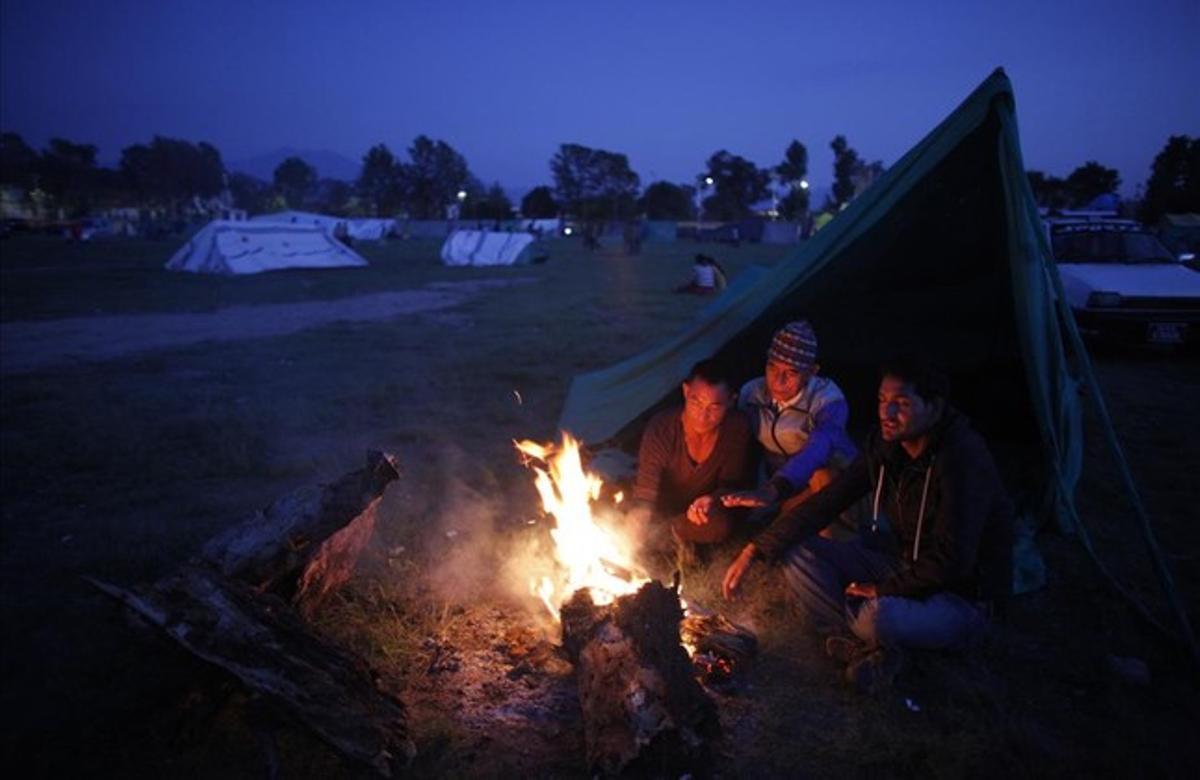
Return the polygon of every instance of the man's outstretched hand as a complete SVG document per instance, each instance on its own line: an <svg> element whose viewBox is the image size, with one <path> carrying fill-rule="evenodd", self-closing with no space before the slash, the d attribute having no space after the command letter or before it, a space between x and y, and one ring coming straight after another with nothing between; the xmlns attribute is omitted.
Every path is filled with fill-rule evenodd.
<svg viewBox="0 0 1200 780"><path fill-rule="evenodd" d="M773 504L778 497L773 487L767 486L757 490L740 491L729 493L721 497L722 504L726 507L761 507Z"/></svg>
<svg viewBox="0 0 1200 780"><path fill-rule="evenodd" d="M877 586L875 583L866 583L850 582L845 589L845 596L852 597L873 599L878 597Z"/></svg>
<svg viewBox="0 0 1200 780"><path fill-rule="evenodd" d="M734 599L739 588L742 578L753 562L756 549L752 542L746 546L735 560L731 563L726 572L722 584L722 592L725 599L730 600Z"/></svg>
<svg viewBox="0 0 1200 780"><path fill-rule="evenodd" d="M686 513L687 520L696 525L705 525L709 520L709 513L716 501L712 495L705 495L694 500L689 506Z"/></svg>

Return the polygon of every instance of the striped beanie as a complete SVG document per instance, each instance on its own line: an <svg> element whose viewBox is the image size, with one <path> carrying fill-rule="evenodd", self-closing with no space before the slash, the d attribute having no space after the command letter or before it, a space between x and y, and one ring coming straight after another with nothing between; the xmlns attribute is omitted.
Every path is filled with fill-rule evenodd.
<svg viewBox="0 0 1200 780"><path fill-rule="evenodd" d="M775 332L767 355L768 361L776 361L790 366L800 371L809 372L815 367L817 355L817 338L810 323L805 320L798 320L787 324Z"/></svg>

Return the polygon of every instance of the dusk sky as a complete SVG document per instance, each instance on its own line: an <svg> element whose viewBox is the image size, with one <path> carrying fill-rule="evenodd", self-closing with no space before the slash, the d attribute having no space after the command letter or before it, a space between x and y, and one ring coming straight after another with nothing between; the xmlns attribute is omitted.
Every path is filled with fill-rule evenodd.
<svg viewBox="0 0 1200 780"><path fill-rule="evenodd" d="M1062 176L1091 158L1120 170L1126 195L1146 180L1153 157L1171 134L1200 135L1200 2L1192 0L1041 2L670 2L650 0L511 2L307 2L127 0L0 0L0 126L40 148L52 135L97 144L102 162L114 164L123 147L159 134L217 145L228 163L287 147L330 150L357 161L371 144L383 142L400 155L418 133L445 140L464 154L477 177L516 189L549 182L548 161L561 142L574 142L625 153L645 184L657 179L692 181L710 154L723 147L762 166L774 166L793 137L808 145L813 185L828 187L832 160L828 142L840 132L865 159L892 163L935 125L998 65L1014 83L1026 165Z"/></svg>

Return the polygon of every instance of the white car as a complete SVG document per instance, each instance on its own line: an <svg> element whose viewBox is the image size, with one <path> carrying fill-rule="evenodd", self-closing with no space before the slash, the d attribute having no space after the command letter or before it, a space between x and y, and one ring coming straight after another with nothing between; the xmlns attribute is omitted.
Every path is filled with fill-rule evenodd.
<svg viewBox="0 0 1200 780"><path fill-rule="evenodd" d="M1147 229L1132 220L1052 220L1047 223L1054 254L1066 297L1075 315L1078 326L1085 335L1164 344L1175 344L1200 341L1200 275L1183 264Z"/></svg>

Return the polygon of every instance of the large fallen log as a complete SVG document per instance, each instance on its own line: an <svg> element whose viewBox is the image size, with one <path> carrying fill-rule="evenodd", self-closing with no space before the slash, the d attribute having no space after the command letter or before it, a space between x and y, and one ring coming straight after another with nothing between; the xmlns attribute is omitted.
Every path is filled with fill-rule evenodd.
<svg viewBox="0 0 1200 780"><path fill-rule="evenodd" d="M585 732L586 755L590 771L612 776L621 773L666 775L705 774L712 756L711 744L720 734L715 706L697 682L687 653L680 642L679 627L683 614L677 592L652 581L632 595L621 597L609 606L596 606L587 590L577 591L561 610L564 647L576 665Z"/></svg>
<svg viewBox="0 0 1200 780"><path fill-rule="evenodd" d="M261 591L270 591L292 600L305 614L311 614L323 598L350 578L358 558L374 533L377 507L388 484L399 477L398 459L390 453L370 451L364 468L347 474L331 484L304 487L286 495L211 539L202 549L202 557L227 577L238 579Z"/></svg>
<svg viewBox="0 0 1200 780"><path fill-rule="evenodd" d="M378 687L369 669L361 661L310 633L289 605L271 596L265 596L204 566L188 565L143 591L133 591L92 579L97 587L119 600L151 624L158 627L192 654L229 672L280 709L295 716L343 754L388 778L416 753L408 737L405 708L398 699Z"/></svg>
<svg viewBox="0 0 1200 780"><path fill-rule="evenodd" d="M366 466L332 483L296 490L209 541L198 558L148 588L133 591L92 579L99 589L115 597L193 654L224 670L308 726L345 755L387 776L415 753L405 725L405 711L400 701L379 689L366 665L349 653L333 647L307 630L300 616L309 616L327 594L349 579L360 556L374 533L377 509L386 486L400 476L395 455L369 451Z"/></svg>

